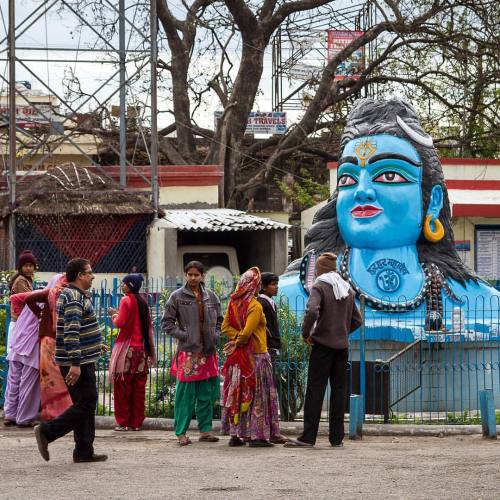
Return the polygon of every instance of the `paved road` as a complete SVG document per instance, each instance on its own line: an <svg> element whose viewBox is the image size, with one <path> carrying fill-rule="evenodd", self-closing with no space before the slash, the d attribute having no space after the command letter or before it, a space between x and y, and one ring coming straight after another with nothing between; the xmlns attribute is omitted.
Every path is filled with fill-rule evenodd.
<svg viewBox="0 0 500 500"><path fill-rule="evenodd" d="M39 456L31 430L0 428L0 499L162 499L166 498L185 499L283 499L363 498L378 499L500 499L500 441L483 440L480 436L422 437L365 437L363 441L346 441L344 449L332 449L323 436L314 450L285 449L280 445L270 449L228 448L226 436L217 444L197 443L180 449L172 433L157 431L146 431L135 433L118 433L106 430L97 430L96 451L109 453L109 462L98 464L73 464L71 460L71 439L66 437L50 445L51 461L46 463Z"/></svg>

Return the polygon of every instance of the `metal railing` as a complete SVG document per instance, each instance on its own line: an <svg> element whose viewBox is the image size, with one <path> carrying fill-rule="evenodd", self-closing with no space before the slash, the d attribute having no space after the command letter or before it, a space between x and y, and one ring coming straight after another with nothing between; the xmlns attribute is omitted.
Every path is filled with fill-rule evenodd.
<svg viewBox="0 0 500 500"><path fill-rule="evenodd" d="M365 318L363 338L355 332L350 338L350 373L348 393L364 393L365 420L374 422L453 423L473 423L478 421L479 403L479 390L493 389L496 407L500 410L500 330L498 326L498 310L491 309L486 302L476 301L473 305L463 302L460 330L455 332L445 317L445 330L438 332L425 332L423 313L376 315L370 310L362 311ZM305 302L290 304L284 296L277 300L282 346L276 366L276 377L280 406L280 418L286 422L302 418L306 386L309 348L301 339L300 331ZM165 302L181 282L178 278L148 282L145 291L151 310L158 361L157 367L150 369L146 398L146 414L152 417L173 417L175 380L170 374L171 359L176 349L176 341L163 333L159 325ZM104 340L112 350L118 331L113 326L107 311L110 306L117 307L121 298L118 278L109 283L103 282L100 289L93 290L92 299L102 330ZM110 416L113 412L113 397L108 372L109 358L108 354L102 356L97 364L99 401L97 414ZM9 308L5 297L0 296L0 347L0 405L4 393L2 389L7 367L5 360L5 337ZM225 311L232 284L207 283L218 295ZM220 364L224 359L221 338L218 348ZM325 398L325 417L327 414L328 393Z"/></svg>

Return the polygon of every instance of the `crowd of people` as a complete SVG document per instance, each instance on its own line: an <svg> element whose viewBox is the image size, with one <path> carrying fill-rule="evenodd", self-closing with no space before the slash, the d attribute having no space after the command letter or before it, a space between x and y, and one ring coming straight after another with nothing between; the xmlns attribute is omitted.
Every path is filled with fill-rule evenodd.
<svg viewBox="0 0 500 500"><path fill-rule="evenodd" d="M185 267L185 284L170 295L161 319L161 330L178 342L172 357L171 373L176 379L174 410L175 433L180 447L192 444L188 431L192 416L196 416L200 442L214 443L220 440L213 431L213 413L216 402L220 400L222 435L229 435L229 447L271 447L279 443L289 447L311 447L315 444L327 382L331 384L329 440L332 446L342 446L347 379L348 334L360 326L361 319L354 300L354 293L336 271L336 255L325 252L316 261L316 277L303 320L302 337L311 347L304 415L304 431L297 440L286 439L280 432L278 397L276 387L277 367L281 346L277 309L273 298L278 294L279 276L253 267L241 275L224 315L218 297L204 285L205 268L201 262L191 261ZM97 403L96 362L106 349L89 293L94 277L90 261L78 257L68 262L65 274L56 275L43 290L33 291L33 276L37 263L34 254L26 250L19 257L17 272L10 281L11 320L8 339L9 368L4 411L4 426L33 426L39 451L45 460L49 460L48 444L73 431L75 444L73 462L94 462L107 460L107 455L94 453L95 413ZM139 431L145 418L145 394L149 368L157 363L151 316L147 302L140 294L143 276L135 273L123 277L122 284L123 296L118 309L110 308L108 312L114 325L119 331L111 353L109 371L113 387L116 432ZM225 361L220 370L216 347L221 336L226 340L224 347Z"/></svg>

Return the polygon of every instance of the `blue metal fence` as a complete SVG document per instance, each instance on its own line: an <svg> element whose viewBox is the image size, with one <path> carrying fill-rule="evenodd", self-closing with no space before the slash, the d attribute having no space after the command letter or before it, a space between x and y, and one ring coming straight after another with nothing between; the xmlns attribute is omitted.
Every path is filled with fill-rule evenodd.
<svg viewBox="0 0 500 500"><path fill-rule="evenodd" d="M362 394L365 420L381 422L469 423L479 421L479 392L484 389L493 390L495 407L500 410L500 340L497 310L495 319L484 304L464 305L463 315L465 322L460 332L450 330L432 333L420 329L421 317L394 314L390 320L379 320L370 316L373 312L362 309L365 320L361 333L352 336L350 344L350 375L349 394ZM300 320L295 312L304 310L304 303L289 305L284 297L278 301L278 313L283 345L277 364L277 386L280 403L280 418L285 421L301 419L306 385L309 348L300 337ZM162 333L159 324L164 305L170 294L181 284L178 279L149 282L145 293L151 308L158 362L157 367L151 368L147 386L146 413L152 417L173 417L175 381L170 375L170 364L176 348L176 341ZM118 278L109 283L103 282L101 288L93 290L92 298L102 329L105 341L112 350L118 332L113 326L107 312L109 307L117 307L121 298ZM98 385L99 395L98 414L110 416L113 412L113 398L108 374L109 354L102 356L98 363ZM0 307L0 405L3 397L6 366L4 356L5 334L8 321L8 306L3 298ZM229 288L213 282L208 284L220 297L224 311L229 298L224 291ZM219 346L219 361L223 362L222 339ZM326 404L329 398L328 393L325 399L325 418L328 411ZM375 327L378 333L373 335Z"/></svg>

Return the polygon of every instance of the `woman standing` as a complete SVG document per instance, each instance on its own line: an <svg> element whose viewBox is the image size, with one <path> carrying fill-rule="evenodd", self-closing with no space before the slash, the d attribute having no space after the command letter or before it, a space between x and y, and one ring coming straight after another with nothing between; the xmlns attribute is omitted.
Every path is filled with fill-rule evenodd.
<svg viewBox="0 0 500 500"><path fill-rule="evenodd" d="M112 352L110 364L110 377L113 382L115 418L117 423L115 430L120 431L134 430L139 431L145 418L145 391L149 366L156 365L156 359L152 325L148 303L138 294L143 281L143 276L139 274L129 274L123 278L122 290L125 296L120 303L119 310L109 308L113 323L120 331Z"/></svg>
<svg viewBox="0 0 500 500"><path fill-rule="evenodd" d="M17 271L10 280L9 285L9 291L11 296L16 294L30 292L33 290L33 277L37 263L36 258L30 250L24 250L19 256L17 264ZM11 300L11 322L10 320L7 336L7 354L9 351L13 328L24 306L24 301L13 304L12 299Z"/></svg>
<svg viewBox="0 0 500 500"><path fill-rule="evenodd" d="M278 404L271 359L267 349L266 321L262 306L256 298L261 285L261 275L258 267L253 267L242 275L235 291L231 296L227 311L222 326L222 333L231 339L224 348L228 358L223 368L224 381L222 402L223 412L222 424L224 433L230 432L229 446L241 446L245 444L245 440L249 440L249 447L265 447L287 442L280 434L278 414Z"/></svg>
<svg viewBox="0 0 500 500"><path fill-rule="evenodd" d="M4 425L8 426L15 425L19 427L33 427L38 415L40 402L39 365L39 319L29 308L24 307L26 298L31 292L23 292L11 296L12 309L22 310L17 319L10 340L10 348L7 358L9 362L4 408Z"/></svg>
<svg viewBox="0 0 500 500"><path fill-rule="evenodd" d="M212 432L213 406L219 395L218 361L216 351L216 342L220 335L220 326L222 319L220 302L216 295L203 285L204 265L197 261L191 261L185 267L186 284L171 295L168 302L161 322L163 331L178 340L178 348L172 363L171 374L177 378L175 397L174 415L175 419L175 433L181 447L192 443L186 434L194 410L200 432L199 442L215 442L219 440Z"/></svg>
<svg viewBox="0 0 500 500"><path fill-rule="evenodd" d="M39 327L40 347L40 359L39 363L40 377L41 409L41 418L46 421L54 419L73 404L65 382L55 361L55 343L57 318L56 317L56 302L61 292L68 282L65 274L58 274L51 280L46 288L32 292L25 299L26 304L40 319ZM38 304L44 304L42 309Z"/></svg>

